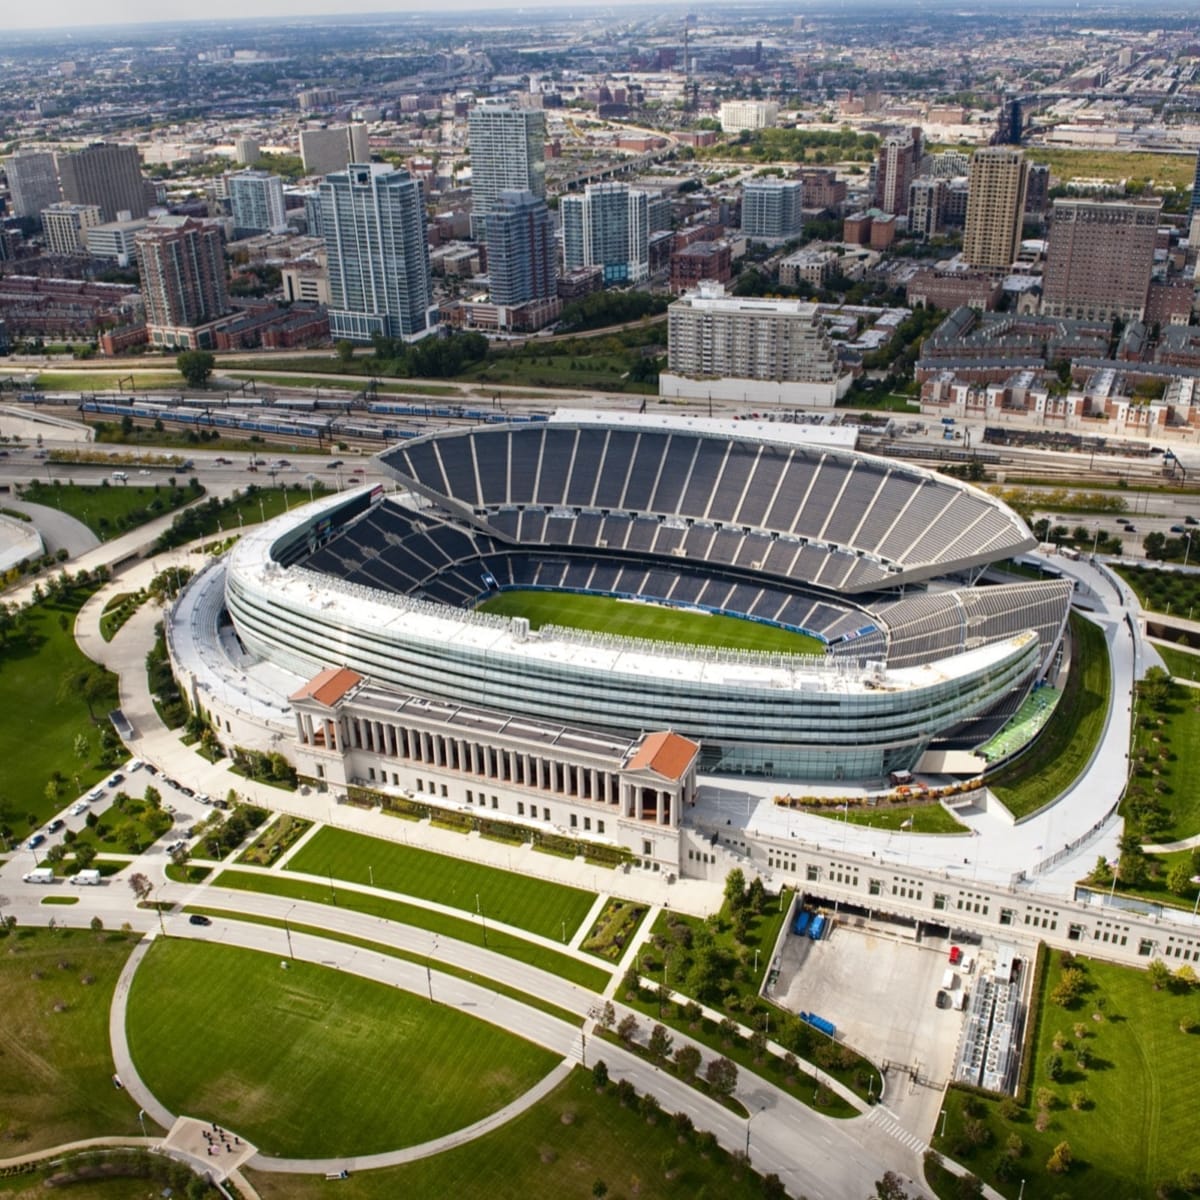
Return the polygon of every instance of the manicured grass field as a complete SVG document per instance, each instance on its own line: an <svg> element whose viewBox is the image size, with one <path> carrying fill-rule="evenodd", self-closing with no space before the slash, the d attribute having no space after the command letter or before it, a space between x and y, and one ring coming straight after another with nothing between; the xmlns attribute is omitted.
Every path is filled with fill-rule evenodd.
<svg viewBox="0 0 1200 1200"><path fill-rule="evenodd" d="M103 541L166 514L204 495L204 488L198 484L196 488L111 483L106 480L92 487L75 484L54 485L35 481L22 489L21 499L61 510L85 524ZM136 473L136 468L121 466L121 470Z"/></svg>
<svg viewBox="0 0 1200 1200"><path fill-rule="evenodd" d="M298 962L282 972L277 956L190 940L158 940L135 975L129 999L128 1030L131 1051L144 1082L169 1109L225 1124L268 1154L305 1157L364 1154L421 1143L470 1124L515 1099L551 1070L557 1057L494 1026L400 990L324 967Z"/></svg>
<svg viewBox="0 0 1200 1200"><path fill-rule="evenodd" d="M1170 815L1170 823L1147 839L1155 844L1168 843L1200 832L1200 775L1195 766L1200 759L1200 691L1172 682L1165 705L1160 709L1151 709L1147 703L1139 704L1133 745L1134 759L1131 786L1158 790L1158 802Z"/></svg>
<svg viewBox="0 0 1200 1200"><path fill-rule="evenodd" d="M391 900L348 890L280 876L225 870L214 881L214 885L338 906L431 931L477 946L485 946L481 922L447 915L398 900ZM489 927L485 947L495 952L572 981L591 990L601 991L610 980L609 972L572 957Z"/></svg>
<svg viewBox="0 0 1200 1200"><path fill-rule="evenodd" d="M121 934L74 930L18 929L0 940L0 1053L4 1065L0 1073L0 1133L6 1157L76 1139L106 1135L139 1135L137 1104L111 1084L113 1069L108 1037L108 1016L116 981L133 944Z"/></svg>
<svg viewBox="0 0 1200 1200"><path fill-rule="evenodd" d="M290 859L286 869L367 885L373 880L376 887L443 904L474 914L481 910L484 917L560 941L565 920L567 940L573 935L595 901L594 893L375 838L327 827L318 832Z"/></svg>
<svg viewBox="0 0 1200 1200"><path fill-rule="evenodd" d="M1154 649L1162 658L1169 673L1174 678L1195 681L1200 681L1200 653L1185 649L1168 646L1161 643L1154 643Z"/></svg>
<svg viewBox="0 0 1200 1200"><path fill-rule="evenodd" d="M612 597L532 590L511 590L492 597L479 606L481 611L499 615L527 617L533 629L548 624L603 632L624 637L798 655L824 655L826 646L818 639L758 622L721 615L710 615L684 609L619 600Z"/></svg>
<svg viewBox="0 0 1200 1200"><path fill-rule="evenodd" d="M456 1149L394 1169L354 1173L345 1181L327 1182L315 1176L287 1176L250 1172L249 1178L264 1200L394 1200L398 1197L455 1197L459 1200L528 1200L533 1197L575 1200L602 1194L650 1200L760 1200L764 1193L761 1182L750 1172L736 1170L728 1155L718 1148L703 1155L692 1138L680 1139L666 1114L651 1124L633 1108L623 1108L612 1094L597 1095L590 1073L580 1068L539 1104L496 1131ZM595 1191L596 1181L605 1183L606 1193ZM670 1154L671 1179L663 1166Z"/></svg>
<svg viewBox="0 0 1200 1200"><path fill-rule="evenodd" d="M845 815L848 823L889 830L910 830L915 833L945 834L966 832L967 828L939 803L915 806L883 806L867 809L851 809ZM833 819L842 819L843 813L826 810L816 810L817 814Z"/></svg>
<svg viewBox="0 0 1200 1200"><path fill-rule="evenodd" d="M79 795L107 773L96 764L100 734L91 719L85 700L74 689L59 695L60 679L93 666L77 647L73 637L74 619L86 595L79 591L68 603L42 603L28 609L26 634L11 634L0 648L0 734L0 763L8 764L0 791L0 824L8 823L18 835L36 826L65 805L67 795ZM106 694L92 704L98 719L114 705L117 694L116 676L105 673L109 686ZM67 778L61 798L47 799L46 784L55 769ZM84 761L74 755L73 742L80 733L89 740L89 755Z"/></svg>
<svg viewBox="0 0 1200 1200"><path fill-rule="evenodd" d="M1183 1170L1200 1170L1200 1149L1195 1136L1195 1076L1200 1064L1200 1037L1179 1032L1180 1019L1198 1015L1196 990L1154 992L1144 971L1079 958L1087 980L1084 996L1068 1009L1048 1000L1063 971L1060 957L1055 953L1043 987L1043 1006L1034 1057L1030 1107L1010 1122L1000 1115L998 1102L981 1099L979 1117L991 1135L987 1146L972 1148L964 1135L966 1094L952 1088L947 1099L946 1138L935 1138L935 1148L954 1157L1010 1197L1016 1197L1024 1177L1026 1199L1131 1200L1154 1197L1161 1181L1177 1179ZM1014 1163L1015 1173L1007 1182L997 1181L994 1168L1010 1135L1015 1133L1028 1148ZM1075 1162L1066 1174L1052 1175L1044 1169L1052 1150L1063 1141L1069 1142ZM1055 1099L1045 1131L1035 1129L1037 1091L1047 1087ZM1057 1083L1048 1078L1047 1064L1054 1053L1062 1054L1063 1070ZM1085 1106L1077 1112L1070 1102L1073 1092L1083 1092ZM1075 1054L1085 1046L1090 1065L1080 1069ZM1054 1051L1055 1034L1061 1034L1063 1049ZM1075 1024L1085 1026L1082 1040L1075 1035Z"/></svg>
<svg viewBox="0 0 1200 1200"><path fill-rule="evenodd" d="M128 377L133 375L137 389L168 388L178 391L184 386L183 378L174 370L141 372L132 372L121 368L110 371L81 370L77 371L63 370L38 372L38 386L42 392L93 392L121 390L121 394L127 395ZM126 382L118 383L123 377Z"/></svg>
<svg viewBox="0 0 1200 1200"><path fill-rule="evenodd" d="M1086 619L1075 613L1071 614L1072 658L1069 672L1059 703L1035 743L1017 760L987 778L993 793L1018 817L1036 811L1064 792L1085 768L1104 730L1111 689L1111 669L1103 631Z"/></svg>

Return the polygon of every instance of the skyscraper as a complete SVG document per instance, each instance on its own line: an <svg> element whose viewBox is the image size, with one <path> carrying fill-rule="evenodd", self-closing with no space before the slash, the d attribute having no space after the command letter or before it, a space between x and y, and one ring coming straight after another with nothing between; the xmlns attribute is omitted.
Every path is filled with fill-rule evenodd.
<svg viewBox="0 0 1200 1200"><path fill-rule="evenodd" d="M18 217L38 218L41 211L61 198L58 176L54 155L48 152L24 150L15 153L6 160L6 172L12 197L13 214Z"/></svg>
<svg viewBox="0 0 1200 1200"><path fill-rule="evenodd" d="M471 236L480 239L486 237L486 219L501 193L508 190L528 191L538 198L545 197L545 118L542 110L515 108L505 104L483 103L472 109L469 118L472 199Z"/></svg>
<svg viewBox="0 0 1200 1200"><path fill-rule="evenodd" d="M970 267L992 270L1007 270L1015 259L1020 245L1027 181L1027 163L1022 151L1003 147L988 147L976 151L971 157L965 231L963 243L963 258Z"/></svg>
<svg viewBox="0 0 1200 1200"><path fill-rule="evenodd" d="M162 217L135 235L150 344L159 347L187 349L207 348L213 344L213 323L230 312L226 285L223 241L219 228L187 217Z"/></svg>
<svg viewBox="0 0 1200 1200"><path fill-rule="evenodd" d="M940 178L917 178L910 183L908 209L908 234L926 241L942 231L947 185L945 180Z"/></svg>
<svg viewBox="0 0 1200 1200"><path fill-rule="evenodd" d="M587 185L583 196L577 193L563 196L560 202L563 234L564 266L567 271L588 266L603 265L605 285L640 282L649 275L648 226L648 194L616 182Z"/></svg>
<svg viewBox="0 0 1200 1200"><path fill-rule="evenodd" d="M998 113L997 130L993 140L994 144L1017 146L1021 144L1023 129L1023 114L1021 102L1016 98L1010 98L1002 102Z"/></svg>
<svg viewBox="0 0 1200 1200"><path fill-rule="evenodd" d="M97 143L75 152L58 155L58 166L64 199L72 203L98 205L105 223L117 220L119 215L127 212L132 218L145 217L149 208L137 150L135 146Z"/></svg>
<svg viewBox="0 0 1200 1200"><path fill-rule="evenodd" d="M1144 318L1162 202L1110 202L1062 198L1053 203L1043 284L1042 312L1048 316L1085 319L1135 321Z"/></svg>
<svg viewBox="0 0 1200 1200"><path fill-rule="evenodd" d="M1200 213L1200 152L1198 152L1195 172L1189 209L1189 220L1195 217L1197 213Z"/></svg>
<svg viewBox="0 0 1200 1200"><path fill-rule="evenodd" d="M353 124L346 126L327 127L301 131L299 142L304 171L310 175L324 175L343 170L351 163L367 163L370 159L368 130L366 124Z"/></svg>
<svg viewBox="0 0 1200 1200"><path fill-rule="evenodd" d="M922 132L917 126L911 129L891 135L884 140L877 154L875 189L875 205L884 212L897 215L906 215L909 197L909 187L918 170L922 154Z"/></svg>
<svg viewBox="0 0 1200 1200"><path fill-rule="evenodd" d="M495 304L520 305L530 301L556 297L557 253L553 224L545 201L526 191L505 191L500 194L487 220L488 267L491 299Z"/></svg>
<svg viewBox="0 0 1200 1200"><path fill-rule="evenodd" d="M281 177L265 171L248 170L228 176L228 189L235 232L239 236L257 233L282 233L288 231Z"/></svg>
<svg viewBox="0 0 1200 1200"><path fill-rule="evenodd" d="M748 180L743 189L741 217L741 231L747 238L772 241L782 241L801 236L803 229L803 186L800 181L767 177Z"/></svg>
<svg viewBox="0 0 1200 1200"><path fill-rule="evenodd" d="M330 326L332 338L368 343L375 334L396 338L415 338L431 329L432 292L423 198L420 183L403 170L396 170L385 164L350 164L344 172L331 173L320 186L322 231L326 242L330 293Z"/></svg>

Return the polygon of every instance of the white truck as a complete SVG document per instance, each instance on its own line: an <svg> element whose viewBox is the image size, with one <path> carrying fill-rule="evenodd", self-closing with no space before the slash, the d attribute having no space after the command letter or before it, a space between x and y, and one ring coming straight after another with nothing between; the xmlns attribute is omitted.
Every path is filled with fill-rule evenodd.
<svg viewBox="0 0 1200 1200"><path fill-rule="evenodd" d="M82 869L70 878L70 883L79 886L99 886L102 878L99 869Z"/></svg>
<svg viewBox="0 0 1200 1200"><path fill-rule="evenodd" d="M46 884L50 884L54 882L55 876L54 870L49 867L39 867L23 875L23 881L27 883Z"/></svg>

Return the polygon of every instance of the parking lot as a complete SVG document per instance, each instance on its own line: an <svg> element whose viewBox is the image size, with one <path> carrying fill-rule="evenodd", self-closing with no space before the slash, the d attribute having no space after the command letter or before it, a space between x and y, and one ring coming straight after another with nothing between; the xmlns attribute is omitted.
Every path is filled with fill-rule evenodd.
<svg viewBox="0 0 1200 1200"><path fill-rule="evenodd" d="M789 934L784 945L774 999L793 1012L813 1012L835 1024L838 1036L876 1062L918 1068L921 1078L936 1085L950 1078L964 1013L951 1007L937 1008L936 1000L949 964L947 954L951 943L935 941L921 945L902 939L882 928L859 927L852 923L832 922L832 931L818 942ZM960 992L973 986L974 974L965 977L960 968L953 968Z"/></svg>

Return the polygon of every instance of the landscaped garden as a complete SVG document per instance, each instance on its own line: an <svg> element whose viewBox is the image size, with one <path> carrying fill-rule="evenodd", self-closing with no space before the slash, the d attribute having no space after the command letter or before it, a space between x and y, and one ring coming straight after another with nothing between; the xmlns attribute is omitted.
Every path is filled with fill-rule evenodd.
<svg viewBox="0 0 1200 1200"><path fill-rule="evenodd" d="M1195 987L1161 966L1151 972L1055 953L1042 980L1027 1096L1018 1100L952 1087L947 1095L945 1133L934 1138L934 1148L958 1160L1007 1196L1032 1200L1175 1197L1200 1191L1200 1154L1194 1132L1194 1080L1200 1057L1197 1041L1200 1012Z"/></svg>
<svg viewBox="0 0 1200 1200"><path fill-rule="evenodd" d="M132 854L139 853L172 828L173 817L161 807L161 793L152 785L147 785L143 797L134 797L124 790L117 792L111 805L101 813L91 809L86 816L84 828L68 841L64 840L64 850L77 854L85 846L97 852L110 851Z"/></svg>
<svg viewBox="0 0 1200 1200"><path fill-rule="evenodd" d="M259 866L269 866L313 826L311 821L286 814L282 814L269 824L254 841L236 860L240 863Z"/></svg>
<svg viewBox="0 0 1200 1200"><path fill-rule="evenodd" d="M1185 617L1200 609L1200 576L1160 567L1118 565L1113 568L1131 586L1144 610ZM1200 554L1200 540L1195 548Z"/></svg>
<svg viewBox="0 0 1200 1200"><path fill-rule="evenodd" d="M0 933L0 1046L5 1066L0 1072L0 1136L5 1144L4 1157L87 1137L140 1134L137 1104L112 1084L113 1065L108 1042L109 1009L118 977L134 942L120 932L71 929L26 929L19 927Z"/></svg>
<svg viewBox="0 0 1200 1200"><path fill-rule="evenodd" d="M65 484L57 479L49 483L37 481L25 485L19 492L22 500L58 509L82 522L103 541L171 512L204 495L204 489L194 478L185 486L170 484L138 485L126 483L111 484L106 477L96 486Z"/></svg>
<svg viewBox="0 0 1200 1200"><path fill-rule="evenodd" d="M0 604L0 713L0 761L11 765L0 788L0 827L18 838L59 810L68 799L84 792L112 769L120 746L104 717L117 701L117 677L90 662L77 647L73 635L74 617L96 585L79 585L62 574L43 584L47 597L19 612Z"/></svg>
<svg viewBox="0 0 1200 1200"><path fill-rule="evenodd" d="M306 1157L366 1154L422 1143L471 1124L525 1093L555 1065L558 1056L492 1025L410 993L323 966L294 961L282 972L277 956L203 942L169 939L156 941L135 976L129 998L127 1029L132 1055L145 1084L168 1109L228 1125L267 1154Z"/></svg>
<svg viewBox="0 0 1200 1200"><path fill-rule="evenodd" d="M1110 663L1103 630L1080 615L1072 612L1069 625L1072 640L1070 668L1058 704L1036 741L1011 764L988 776L988 787L1017 818L1038 810L1065 792L1088 765L1105 728L1111 689Z"/></svg>
<svg viewBox="0 0 1200 1200"><path fill-rule="evenodd" d="M613 897L609 899L588 934L581 943L581 949L615 963L621 958L627 944L636 934L648 910L645 905Z"/></svg>
<svg viewBox="0 0 1200 1200"><path fill-rule="evenodd" d="M230 498L219 500L214 497L177 515L171 526L160 535L155 545L155 551L159 552L179 546L198 538L215 534L234 535L244 526L259 524L309 500L310 486L297 480L286 487L260 487L252 483ZM329 490L323 482L315 481L310 488L313 499L325 495Z"/></svg>
<svg viewBox="0 0 1200 1200"><path fill-rule="evenodd" d="M571 938L595 901L594 893L424 850L327 827L310 839L290 860L286 869L376 887L446 905L559 941Z"/></svg>

